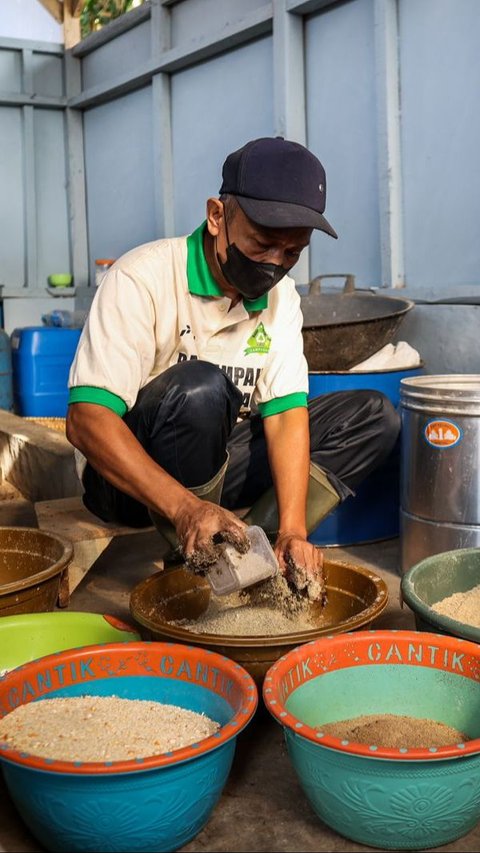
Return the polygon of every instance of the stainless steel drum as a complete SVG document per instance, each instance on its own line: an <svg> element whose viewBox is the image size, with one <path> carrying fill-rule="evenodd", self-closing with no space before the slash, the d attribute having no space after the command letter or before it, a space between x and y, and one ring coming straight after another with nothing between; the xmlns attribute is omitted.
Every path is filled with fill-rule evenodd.
<svg viewBox="0 0 480 853"><path fill-rule="evenodd" d="M400 503L400 531L403 572L429 555L460 548L480 547L480 374L421 376L403 379L400 384L400 408L402 419L401 478Z"/></svg>

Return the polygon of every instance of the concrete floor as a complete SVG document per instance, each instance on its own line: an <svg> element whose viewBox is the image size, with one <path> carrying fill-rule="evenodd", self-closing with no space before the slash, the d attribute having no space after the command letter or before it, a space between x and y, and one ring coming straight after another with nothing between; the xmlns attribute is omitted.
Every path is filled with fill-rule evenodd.
<svg viewBox="0 0 480 853"><path fill-rule="evenodd" d="M261 706L249 727L239 736L233 767L220 801L205 828L193 841L181 849L187 853L200 851L358 851L371 849L342 837L324 825L313 812L299 784L286 752L281 728ZM72 593L70 609L111 613L130 621L128 606L130 591L136 583L158 569L157 534L152 531L139 534L115 537ZM413 616L407 608L402 609L399 602L398 540L341 549L330 549L332 557L369 566L385 579L389 588L389 605L373 627L384 628L414 628ZM34 853L44 850L25 828L1 782L0 787L0 851ZM32 525L31 508L28 503L12 500L9 508L4 504L0 509L0 524L19 524ZM450 851L480 850L480 823L469 835L452 844L431 849Z"/></svg>

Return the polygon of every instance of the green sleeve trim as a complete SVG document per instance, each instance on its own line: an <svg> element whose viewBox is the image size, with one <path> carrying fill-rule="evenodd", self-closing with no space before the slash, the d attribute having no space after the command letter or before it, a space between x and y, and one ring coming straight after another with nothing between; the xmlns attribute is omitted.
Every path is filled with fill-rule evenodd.
<svg viewBox="0 0 480 853"><path fill-rule="evenodd" d="M307 407L307 392L297 392L282 397L276 398L267 402L258 404L258 408L262 418L281 413L288 410L301 407Z"/></svg>
<svg viewBox="0 0 480 853"><path fill-rule="evenodd" d="M79 403L91 403L103 406L110 409L122 418L128 410L126 403L117 395L105 389L89 386L78 386L70 389L69 394L68 404Z"/></svg>

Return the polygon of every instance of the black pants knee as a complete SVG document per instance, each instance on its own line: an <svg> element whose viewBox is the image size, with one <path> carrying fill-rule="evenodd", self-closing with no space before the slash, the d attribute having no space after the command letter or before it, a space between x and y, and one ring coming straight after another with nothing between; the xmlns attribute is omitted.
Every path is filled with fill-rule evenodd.
<svg viewBox="0 0 480 853"><path fill-rule="evenodd" d="M325 471L342 500L353 493L358 484L386 459L395 446L400 430L400 419L392 404L386 396L374 390L361 390L330 393L310 400L308 404L310 435L310 458ZM228 508L248 507L273 484L268 461L262 419L258 416L236 425L233 430L228 443L230 458L222 496L222 505Z"/></svg>
<svg viewBox="0 0 480 853"><path fill-rule="evenodd" d="M207 362L193 360L175 365L153 380L140 391L134 407L124 416L124 421L145 450L162 468L183 485L189 488L208 483L225 462L227 439L237 419L243 395L219 368ZM137 527L147 526L151 523L145 506L114 487L87 464L83 477L85 492L83 500L88 509L105 521L118 521L126 525Z"/></svg>

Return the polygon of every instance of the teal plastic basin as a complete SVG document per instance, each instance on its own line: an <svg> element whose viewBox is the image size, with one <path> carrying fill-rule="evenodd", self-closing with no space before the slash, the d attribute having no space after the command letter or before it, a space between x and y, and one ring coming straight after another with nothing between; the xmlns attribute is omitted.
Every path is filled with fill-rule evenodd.
<svg viewBox="0 0 480 853"><path fill-rule="evenodd" d="M480 818L480 646L455 637L411 631L362 631L320 639L291 651L268 670L262 693L268 710L283 727L288 753L304 792L320 819L346 838L377 848L418 850L447 844L468 833ZM437 748L384 748L380 743L360 744L323 733L324 724L370 714L395 714L443 722L466 734L465 742Z"/></svg>
<svg viewBox="0 0 480 853"><path fill-rule="evenodd" d="M424 559L409 569L402 578L401 585L403 599L413 612L417 630L432 631L464 638L480 644L480 628L476 628L436 612L432 609L432 605L456 593L469 591L480 583L480 548L468 548L443 552Z"/></svg>

